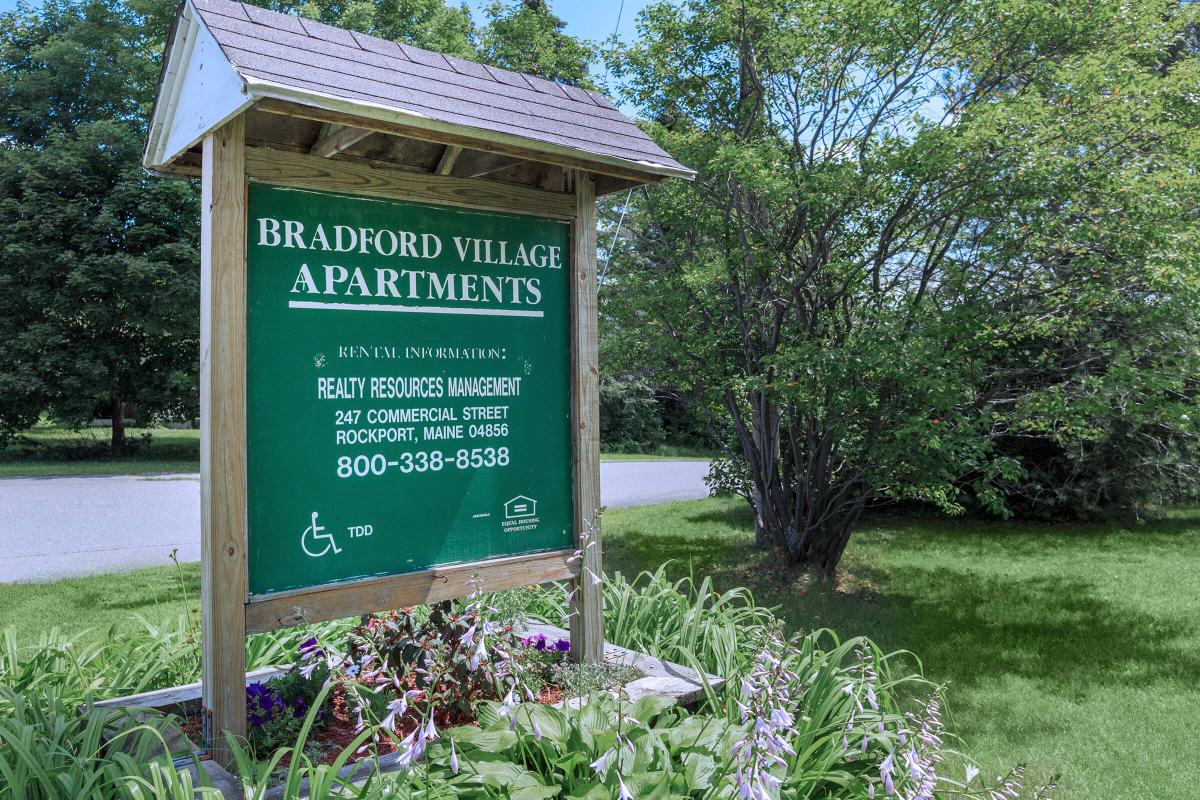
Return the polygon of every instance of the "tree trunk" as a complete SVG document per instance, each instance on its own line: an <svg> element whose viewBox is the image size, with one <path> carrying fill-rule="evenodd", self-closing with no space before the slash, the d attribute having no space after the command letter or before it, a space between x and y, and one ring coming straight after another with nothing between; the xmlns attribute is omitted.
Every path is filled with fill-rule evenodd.
<svg viewBox="0 0 1200 800"><path fill-rule="evenodd" d="M749 467L755 522L755 545L761 549L774 547L786 553L789 561L833 582L838 564L869 496L856 470L840 460L833 431L805 424L798 418L780 414L780 410L767 396L753 392L747 399L751 414L745 415L729 393L726 398Z"/></svg>
<svg viewBox="0 0 1200 800"><path fill-rule="evenodd" d="M113 451L119 451L124 449L125 445L125 427L124 423L125 407L125 403L119 398L114 398L112 405L111 434L111 440L110 444Z"/></svg>
<svg viewBox="0 0 1200 800"><path fill-rule="evenodd" d="M762 513L763 505L763 495L759 488L759 484L756 479L752 488L755 532L755 548L765 550L770 546L771 538L770 529Z"/></svg>

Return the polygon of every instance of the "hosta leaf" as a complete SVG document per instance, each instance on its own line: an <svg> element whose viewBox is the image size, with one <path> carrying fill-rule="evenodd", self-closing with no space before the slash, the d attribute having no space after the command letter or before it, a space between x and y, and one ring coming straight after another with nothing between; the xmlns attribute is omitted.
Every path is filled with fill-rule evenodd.
<svg viewBox="0 0 1200 800"><path fill-rule="evenodd" d="M709 755L690 753L683 756L684 771L683 778L686 782L686 789L692 791L709 789L712 777L716 770L715 760Z"/></svg>
<svg viewBox="0 0 1200 800"><path fill-rule="evenodd" d="M521 708L522 712L519 716L519 721L526 730L532 730L532 722L536 721L539 730L544 739L547 739L556 744L562 744L566 742L570 732L568 724L563 712L550 706L539 704L524 704Z"/></svg>
<svg viewBox="0 0 1200 800"><path fill-rule="evenodd" d="M485 729L500 727L507 728L508 724L508 720L500 715L499 710L500 704L494 701L485 701L478 704L476 711L476 720L480 728Z"/></svg>
<svg viewBox="0 0 1200 800"><path fill-rule="evenodd" d="M693 748L710 752L718 746L721 740L730 729L729 724L723 720L713 717L689 717L666 731L668 743L673 750L678 750L684 748Z"/></svg>
<svg viewBox="0 0 1200 800"><path fill-rule="evenodd" d="M508 786L510 800L548 800L558 795L561 789L558 784L545 785L532 773L527 772L513 780Z"/></svg>
<svg viewBox="0 0 1200 800"><path fill-rule="evenodd" d="M574 792L566 795L564 800L611 800L612 794L603 784L598 781L592 781L579 788Z"/></svg>
<svg viewBox="0 0 1200 800"><path fill-rule="evenodd" d="M518 738L516 733L507 729L491 730L483 730L469 726L465 726L454 730L448 735L461 745L469 745L479 751L486 753L501 753L510 749L517 743Z"/></svg>
<svg viewBox="0 0 1200 800"><path fill-rule="evenodd" d="M625 714L647 725L652 719L666 710L676 705L676 701L672 698L655 695L647 695L640 698L635 702L626 706Z"/></svg>
<svg viewBox="0 0 1200 800"><path fill-rule="evenodd" d="M528 770L500 755L480 752L468 756L460 754L460 777L466 776L469 783L481 782L494 786L506 787L512 785L517 779L530 774Z"/></svg>
<svg viewBox="0 0 1200 800"><path fill-rule="evenodd" d="M625 782L636 800L667 800L671 797L670 774L664 771L653 771L630 775L625 778Z"/></svg>

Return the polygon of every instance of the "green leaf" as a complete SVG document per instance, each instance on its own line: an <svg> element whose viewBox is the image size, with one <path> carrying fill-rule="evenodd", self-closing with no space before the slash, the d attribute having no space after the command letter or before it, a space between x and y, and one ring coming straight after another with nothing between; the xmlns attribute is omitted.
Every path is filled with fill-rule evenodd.
<svg viewBox="0 0 1200 800"><path fill-rule="evenodd" d="M626 707L625 714L644 724L648 724L655 717L677 704L675 699L658 695L645 695Z"/></svg>
<svg viewBox="0 0 1200 800"><path fill-rule="evenodd" d="M518 738L516 733L507 729L495 730L484 730L468 726L452 729L447 735L461 745L467 745L479 751L486 753L501 753L507 751L517 744Z"/></svg>
<svg viewBox="0 0 1200 800"><path fill-rule="evenodd" d="M533 774L527 772L511 782L508 787L510 800L547 800L558 795L561 789L560 785L554 784L548 785L544 784Z"/></svg>

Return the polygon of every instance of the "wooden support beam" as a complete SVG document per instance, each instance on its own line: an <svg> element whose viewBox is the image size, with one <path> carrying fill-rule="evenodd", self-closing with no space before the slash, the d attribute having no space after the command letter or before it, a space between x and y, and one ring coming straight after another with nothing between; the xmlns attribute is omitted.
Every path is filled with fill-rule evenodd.
<svg viewBox="0 0 1200 800"><path fill-rule="evenodd" d="M570 623L573 658L596 664L603 658L603 586L596 580L603 576L600 516L598 324L598 301L595 176L587 171L575 171L574 186L576 202L571 261L572 377L572 428L574 469L575 525L577 545L582 552L581 573L575 581Z"/></svg>
<svg viewBox="0 0 1200 800"><path fill-rule="evenodd" d="M454 145L447 145L445 148L435 169L435 174L442 176L450 176L456 162L463 151L462 147Z"/></svg>
<svg viewBox="0 0 1200 800"><path fill-rule="evenodd" d="M246 530L246 190L244 116L239 115L203 139L202 167L201 248L200 443L201 473L201 603L203 647L202 675L205 740L210 753L223 767L230 764L233 756L224 739L225 731L244 738L246 730L245 676Z"/></svg>
<svg viewBox="0 0 1200 800"><path fill-rule="evenodd" d="M384 133L443 144L455 144L471 149L515 156L519 158L625 178L641 183L654 183L664 179L670 175L630 169L620 165L606 163L601 155L587 158L561 152L501 141L507 137L481 130L477 136L469 136L456 132L435 130L402 123L374 119L274 98L263 98L253 107L262 112L348 125Z"/></svg>
<svg viewBox="0 0 1200 800"><path fill-rule="evenodd" d="M246 168L250 178L261 182L324 191L345 192L463 207L572 219L575 213L574 199L569 195L498 182L391 170L347 161L323 159L266 148L249 148L246 157Z"/></svg>
<svg viewBox="0 0 1200 800"><path fill-rule="evenodd" d="M521 164L526 163L526 159L511 157L498 157L490 163L483 165L476 169L472 170L467 177L474 178L478 178L482 177L503 171Z"/></svg>
<svg viewBox="0 0 1200 800"><path fill-rule="evenodd" d="M374 131L332 123L326 123L322 128L319 138L310 149L310 154L318 157L327 158L337 154L351 147L369 136L373 135Z"/></svg>
<svg viewBox="0 0 1200 800"><path fill-rule="evenodd" d="M579 565L573 558L573 549L499 558L481 562L436 568L414 573L367 579L253 597L246 611L247 631L251 633L267 631L289 626L349 617L382 610L434 603L468 596L473 590L468 582L477 574L486 591L498 591L557 580L574 579L579 573Z"/></svg>

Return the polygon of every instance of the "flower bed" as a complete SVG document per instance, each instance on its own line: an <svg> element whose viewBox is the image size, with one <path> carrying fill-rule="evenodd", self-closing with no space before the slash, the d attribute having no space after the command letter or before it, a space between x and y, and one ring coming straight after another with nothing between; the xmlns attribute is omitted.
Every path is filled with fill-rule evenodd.
<svg viewBox="0 0 1200 800"><path fill-rule="evenodd" d="M569 800L651 800L668 797L702 800L821 798L832 800L1045 800L1050 788L1028 784L1019 768L987 782L976 764L943 744L942 691L924 680L906 653L885 653L867 639L840 640L828 630L784 637L768 610L756 606L742 589L716 594L705 584L668 584L658 572L632 585L616 575L606 579L606 662L635 665L646 674L615 691L590 691L585 699L552 705L540 690L531 703L536 659L559 650L562 629L533 623L515 630L501 619L570 617L562 594L543 590L511 596L522 602L505 616L477 607L475 632L488 637L478 664L506 677L488 698L477 700L465 725L430 708L414 686L436 674L427 668L395 685L380 680L381 663L356 650L345 625L316 626L295 668L252 673L247 682L269 685L269 700L256 688L256 713L296 717L297 704L284 696L288 687L320 681L297 737L265 757L237 742L232 774L207 760L182 768L161 757L160 735L172 718L127 711L129 706L177 709L199 701L199 684L176 685L97 704L89 698L92 686L119 682L131 658L100 659L67 641L37 646L28 657L0 662L0 722L19 737L0 737L0 767L19 798L58 800L64 786L95 785L97 800L150 800L192 797L200 769L219 789L204 796L266 800L394 800L397 796L427 800ZM478 652L478 641L467 637L472 600L452 608L456 648ZM406 611L366 620L368 634L402 628ZM269 655L276 660L297 648L280 633ZM727 683L671 662L669 657L731 677ZM359 729L357 705L363 692L371 695ZM413 614L414 630L426 630L429 614ZM399 699L409 704L382 727ZM324 740L312 735L324 711Z"/></svg>
<svg viewBox="0 0 1200 800"><path fill-rule="evenodd" d="M409 608L367 616L345 636L344 646L311 638L300 643L295 664L284 673L247 686L247 748L254 758L262 759L295 741L311 715L305 753L316 763L331 763L365 731L372 731L370 739L358 744L352 760L400 751L417 753L444 728L476 724L477 708L485 701L497 701L509 709L519 702L551 705L594 692L617 689L644 676L641 668L625 663L579 664L572 661L569 639L540 632L522 636L513 625L497 620L496 610L486 606L478 587L462 608L445 602L425 610ZM201 746L198 705L184 709L183 731L194 746Z"/></svg>

